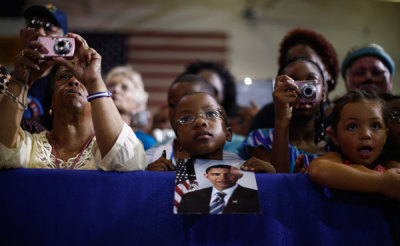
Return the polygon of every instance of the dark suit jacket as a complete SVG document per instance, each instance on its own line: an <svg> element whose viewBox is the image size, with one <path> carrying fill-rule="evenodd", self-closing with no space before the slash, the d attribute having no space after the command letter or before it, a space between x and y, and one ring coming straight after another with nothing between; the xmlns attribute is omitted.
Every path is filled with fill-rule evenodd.
<svg viewBox="0 0 400 246"><path fill-rule="evenodd" d="M223 213L259 213L261 212L259 200L258 191L253 189L246 188L239 185L235 190L234 190L223 211ZM187 193L183 196L181 201L178 207L178 213L200 213L205 214L209 213L210 207L209 207L211 196L212 191L212 187L208 187L203 189Z"/></svg>

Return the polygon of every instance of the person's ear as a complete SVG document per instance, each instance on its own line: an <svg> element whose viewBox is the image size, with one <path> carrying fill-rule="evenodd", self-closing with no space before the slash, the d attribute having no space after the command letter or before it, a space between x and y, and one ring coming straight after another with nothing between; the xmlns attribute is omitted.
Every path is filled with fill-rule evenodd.
<svg viewBox="0 0 400 246"><path fill-rule="evenodd" d="M339 144L337 140L337 135L335 131L330 127L329 127L326 129L326 133L328 137L332 140L335 145L335 146L339 146Z"/></svg>
<svg viewBox="0 0 400 246"><path fill-rule="evenodd" d="M232 131L231 127L227 127L227 126L225 127L226 141L231 142L232 138Z"/></svg>
<svg viewBox="0 0 400 246"><path fill-rule="evenodd" d="M387 90L390 91L392 90L392 77L390 74L389 81L389 82L387 86Z"/></svg>
<svg viewBox="0 0 400 246"><path fill-rule="evenodd" d="M209 179L208 176L207 172L206 174L205 172L204 177L207 179Z"/></svg>

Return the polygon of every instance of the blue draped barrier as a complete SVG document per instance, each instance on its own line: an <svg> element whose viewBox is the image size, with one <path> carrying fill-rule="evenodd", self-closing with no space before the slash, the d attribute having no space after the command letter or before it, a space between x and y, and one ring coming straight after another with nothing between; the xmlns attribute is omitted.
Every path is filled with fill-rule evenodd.
<svg viewBox="0 0 400 246"><path fill-rule="evenodd" d="M306 174L256 174L260 195L262 215L173 215L172 210L173 204L174 172L152 172L142 171L123 173L92 171L18 169L0 172L0 245L400 245L400 207L398 203L377 195L329 190L311 182Z"/></svg>

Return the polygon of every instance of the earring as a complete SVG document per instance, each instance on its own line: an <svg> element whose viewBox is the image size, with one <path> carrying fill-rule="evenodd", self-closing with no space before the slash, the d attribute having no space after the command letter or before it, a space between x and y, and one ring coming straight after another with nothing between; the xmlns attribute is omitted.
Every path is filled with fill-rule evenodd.
<svg viewBox="0 0 400 246"><path fill-rule="evenodd" d="M48 112L50 116L53 114L53 108L50 108Z"/></svg>

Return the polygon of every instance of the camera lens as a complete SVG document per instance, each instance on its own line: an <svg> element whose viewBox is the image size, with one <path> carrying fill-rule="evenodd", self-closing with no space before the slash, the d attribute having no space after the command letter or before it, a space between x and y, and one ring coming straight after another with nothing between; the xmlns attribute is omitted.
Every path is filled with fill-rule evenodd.
<svg viewBox="0 0 400 246"><path fill-rule="evenodd" d="M306 83L308 84L304 84L304 85L301 89L301 93L302 97L309 99L312 98L316 97L316 89L314 85L310 84Z"/></svg>
<svg viewBox="0 0 400 246"><path fill-rule="evenodd" d="M72 47L71 42L69 40L65 39L59 39L55 41L54 48L55 53L61 55L68 54L70 51Z"/></svg>

